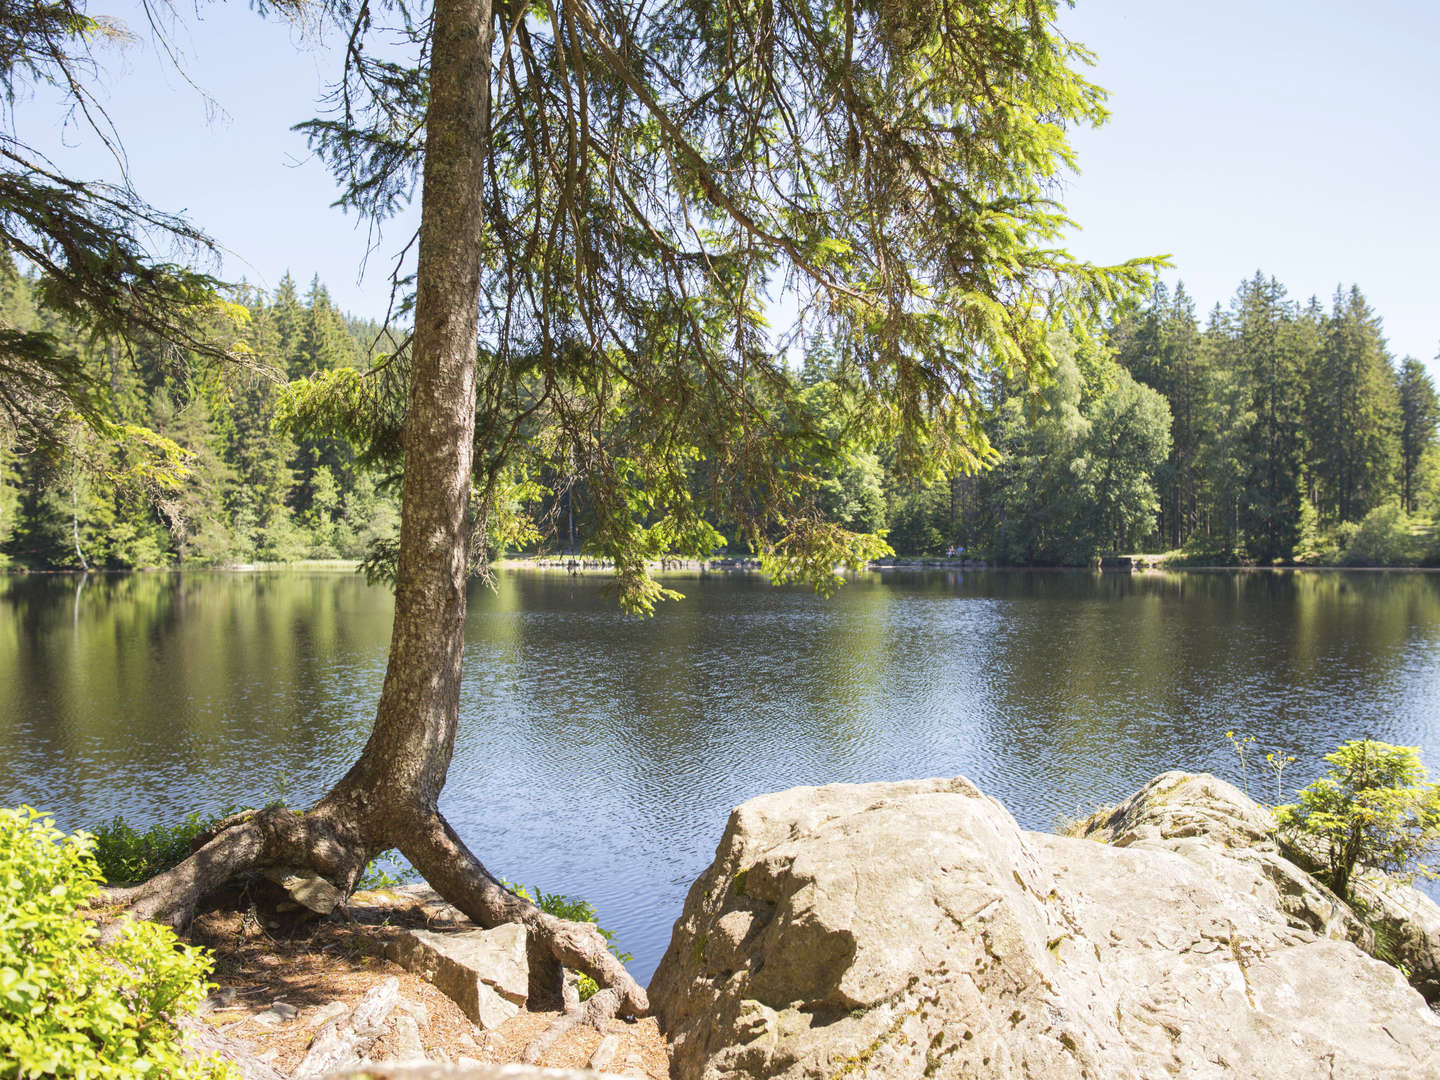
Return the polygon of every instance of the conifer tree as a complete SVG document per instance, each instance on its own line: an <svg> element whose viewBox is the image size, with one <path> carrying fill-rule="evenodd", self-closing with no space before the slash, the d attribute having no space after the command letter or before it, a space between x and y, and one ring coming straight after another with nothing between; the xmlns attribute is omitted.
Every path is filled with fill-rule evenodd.
<svg viewBox="0 0 1440 1080"><path fill-rule="evenodd" d="M1331 313L1324 323L1322 338L1309 380L1311 445L1316 507L1324 520L1357 522L1389 496L1400 470L1398 434L1401 422L1397 390L1379 319L1354 285L1346 292L1336 289Z"/></svg>
<svg viewBox="0 0 1440 1080"><path fill-rule="evenodd" d="M1403 509L1412 515L1418 508L1418 482L1421 459L1434 444L1437 427L1440 423L1440 398L1425 366L1411 357L1405 357L1398 374L1400 489Z"/></svg>
<svg viewBox="0 0 1440 1080"><path fill-rule="evenodd" d="M199 853L128 896L132 913L184 920L198 896L241 869L279 861L310 866L348 888L373 853L396 844L434 887L481 924L521 920L555 961L588 972L604 986L593 1007L644 1012L647 999L592 929L548 916L501 886L448 825L436 806L455 745L470 544L482 549L512 485L518 443L535 435L586 466L596 523L592 544L616 560L620 596L632 610L646 610L665 593L645 572L646 555L711 551L710 500L732 513L779 575L833 583L835 563L875 551L875 540L825 523L805 500L801 461L842 450L773 418L796 416L795 385L765 336L761 296L785 278L800 292L802 334L834 343L858 423L895 436L901 468L932 476L985 460L979 369L1033 377L1049 367L1048 334L1071 310L1092 318L1096 304L1144 281L1154 262L1094 268L1054 249L1064 220L1051 195L1069 158L1065 127L1102 119L1101 94L1072 68L1088 57L1056 29L1056 0L851 6L796 3L546 0L522 13L486 0L437 0L421 22L404 24L424 46L426 67L411 72L365 50L368 33L384 34L367 5L354 14L343 115L310 128L347 185L342 200L363 210L388 211L423 177L413 336L403 410L402 518L390 660L372 734L357 763L310 812L270 809L227 822ZM364 421L371 384L341 372L311 382L337 422ZM688 480L697 457L712 461L718 481L699 502Z"/></svg>
<svg viewBox="0 0 1440 1080"><path fill-rule="evenodd" d="M1232 303L1230 326L1232 367L1246 393L1251 420L1243 440L1243 480L1238 502L1238 525L1249 555L1264 563L1291 558L1299 536L1303 455L1302 426L1306 367L1309 361L1297 310L1281 283L1258 272L1240 286Z"/></svg>

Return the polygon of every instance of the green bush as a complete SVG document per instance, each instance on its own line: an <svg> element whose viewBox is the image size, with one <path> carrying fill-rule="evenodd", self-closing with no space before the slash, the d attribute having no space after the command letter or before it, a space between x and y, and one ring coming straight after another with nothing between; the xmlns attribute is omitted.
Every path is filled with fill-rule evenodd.
<svg viewBox="0 0 1440 1080"><path fill-rule="evenodd" d="M176 825L156 824L141 833L118 815L108 823L95 828L93 853L105 883L114 885L138 883L174 866L190 855L194 838L230 812L224 811L218 815L203 816L198 812L193 812Z"/></svg>
<svg viewBox="0 0 1440 1080"><path fill-rule="evenodd" d="M1440 847L1440 784L1430 782L1416 747L1398 746L1366 739L1347 742L1323 759L1332 766L1326 775L1297 792L1297 802L1275 808L1275 818L1282 836L1305 847L1307 840L1321 850L1312 853L1327 860L1329 884L1341 898L1349 898L1351 878L1357 867L1383 871L1407 880L1437 876L1425 858Z"/></svg>
<svg viewBox="0 0 1440 1080"><path fill-rule="evenodd" d="M1423 538L1416 535L1411 520L1396 500L1392 500L1370 511L1355 530L1345 546L1343 561L1350 565L1377 566L1416 565L1424 554Z"/></svg>
<svg viewBox="0 0 1440 1080"><path fill-rule="evenodd" d="M83 832L67 838L36 810L0 810L0 1079L13 1080L60 1076L80 1080L128 1080L145 1077L193 1080L234 1076L233 1068L214 1060L187 1060L182 1054L177 1017L194 1011L204 997L210 962L200 949L179 946L171 930L143 921L126 925L113 943L98 945L96 928L80 912L99 892L101 875L91 851L92 839Z"/></svg>

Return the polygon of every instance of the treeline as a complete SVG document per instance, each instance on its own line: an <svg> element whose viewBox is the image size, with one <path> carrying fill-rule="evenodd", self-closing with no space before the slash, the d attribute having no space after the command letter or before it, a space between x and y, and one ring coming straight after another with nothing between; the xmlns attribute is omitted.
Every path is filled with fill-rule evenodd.
<svg viewBox="0 0 1440 1080"><path fill-rule="evenodd" d="M1148 300L1114 312L1097 347L1085 343L1077 356L1063 357L1043 410L1002 395L988 430L1000 457L994 471L954 479L941 490L892 500L891 539L897 550L938 554L949 540L1002 563L1077 564L1109 551L1169 551L1190 562L1405 564L1440 562L1440 454L1435 443L1440 404L1425 365L1408 356L1397 365L1388 353L1380 319L1357 287L1337 291L1327 309L1317 299L1296 303L1277 280L1258 273L1241 284L1227 307L1216 305L1202 324L1186 289L1157 286Z"/></svg>
<svg viewBox="0 0 1440 1080"><path fill-rule="evenodd" d="M254 358L253 366L207 365L144 341L96 343L56 316L37 294L33 281L7 260L0 267L0 325L18 331L44 331L89 374L90 386L106 400L102 427L75 421L46 425L44 439L0 441L0 566L107 569L362 557L374 539L392 536L398 522L398 501L384 477L359 465L348 442L330 437L291 436L274 423L287 378L368 363L381 338L378 326L340 314L317 278L302 297L288 274L271 297L241 287L229 329Z"/></svg>
<svg viewBox="0 0 1440 1080"><path fill-rule="evenodd" d="M1277 281L1257 273L1201 322L1183 285L1116 310L1103 327L1056 334L1054 377L1037 393L997 376L981 388L990 467L918 487L900 481L899 448L848 434L844 375L819 352L798 369L803 414L787 420L848 447L807 467L809 495L828 518L855 532L883 532L901 555L941 555L959 546L970 556L1008 565L1082 565L1111 552L1164 551L1193 562L1440 563L1440 452L1436 439L1440 400L1422 363L1391 361L1378 317L1357 288L1337 292L1330 306L1292 301ZM288 275L272 297L241 289L236 334L255 359L254 367L204 366L141 343L95 345L50 314L24 275L0 265L0 324L50 333L101 379L114 423L105 431L76 422L32 446L0 445L0 561L32 568L116 568L362 558L394 536L398 519L393 467L365 465L335 424L299 426L295 435L278 423L288 379L359 368L396 346L375 325L340 314L317 279L301 297ZM583 548L597 527L584 476L568 476L552 461L536 465L512 509L540 527L516 530L531 550ZM695 462L695 484L706 484L707 463Z"/></svg>

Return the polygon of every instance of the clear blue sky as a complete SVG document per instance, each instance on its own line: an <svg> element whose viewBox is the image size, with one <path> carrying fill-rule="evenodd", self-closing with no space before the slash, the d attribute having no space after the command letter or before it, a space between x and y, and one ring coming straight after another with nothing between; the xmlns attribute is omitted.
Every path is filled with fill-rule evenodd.
<svg viewBox="0 0 1440 1080"><path fill-rule="evenodd" d="M1203 311L1230 298L1240 280L1259 269L1279 279L1300 300L1317 294L1328 308L1336 285L1358 284L1384 321L1392 353L1432 363L1440 345L1440 138L1434 119L1440 100L1440 5L1431 0L1204 0L1080 0L1061 25L1099 55L1091 78L1109 91L1110 123L1074 137L1083 174L1069 184L1065 202L1084 230L1073 240L1074 253L1100 262L1142 253L1170 253L1176 268L1166 278L1183 280Z"/></svg>
<svg viewBox="0 0 1440 1080"><path fill-rule="evenodd" d="M1440 99L1440 5L1426 0L1374 0L1364 8L1337 0L1208 0L1203 5L1166 0L1080 0L1061 25L1099 55L1090 77L1110 91L1111 123L1074 134L1083 173L1067 183L1065 201L1083 230L1072 239L1074 253L1100 262L1168 252L1202 312L1231 296L1238 282L1258 269L1277 276L1300 300L1317 293L1327 305L1336 286L1358 283L1384 321L1392 352L1432 362L1440 348L1440 143L1433 116ZM303 286L316 271L342 307L363 315L383 313L389 256L409 238L413 219L388 226L363 282L356 277L368 240L364 226L330 208L335 187L289 126L315 114L315 100L337 69L332 54L305 43L284 23L262 21L243 4L205 6L179 37L188 72L227 114L207 121L206 102L144 43L103 52L109 110L126 143L134 183L149 200L165 209L184 209L228 251L222 271L272 289L288 268ZM57 163L72 173L90 173L102 167L92 147L73 129L62 133L42 94L16 108L20 135L50 140ZM107 9L138 28L144 21L123 5Z"/></svg>

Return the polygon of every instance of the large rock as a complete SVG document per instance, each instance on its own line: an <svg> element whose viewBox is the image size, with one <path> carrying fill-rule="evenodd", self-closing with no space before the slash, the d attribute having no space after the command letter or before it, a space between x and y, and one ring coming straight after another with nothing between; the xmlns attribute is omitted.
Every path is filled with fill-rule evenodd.
<svg viewBox="0 0 1440 1080"><path fill-rule="evenodd" d="M1373 954L1387 959L1392 958L1406 971L1410 982L1434 1008L1440 1009L1440 906L1412 887L1389 880L1378 874L1366 874L1352 880L1352 885L1367 910L1367 918L1379 932Z"/></svg>
<svg viewBox="0 0 1440 1080"><path fill-rule="evenodd" d="M679 1080L746 1078L933 1077L1135 1078L1224 1076L1440 1077L1440 1021L1394 968L1371 958L1347 938L1353 930L1322 890L1267 846L1264 824L1214 780L1168 774L1153 792L1113 817L1108 843L1022 832L1004 808L963 779L798 789L755 799L733 812L712 867L694 884L649 994L673 1041L673 1075Z"/></svg>

